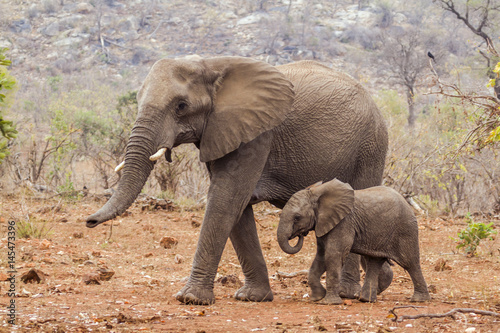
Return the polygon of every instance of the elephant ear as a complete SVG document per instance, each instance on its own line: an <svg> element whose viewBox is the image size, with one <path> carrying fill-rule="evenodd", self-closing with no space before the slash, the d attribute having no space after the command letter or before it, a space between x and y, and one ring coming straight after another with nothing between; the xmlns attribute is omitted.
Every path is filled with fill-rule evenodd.
<svg viewBox="0 0 500 333"><path fill-rule="evenodd" d="M216 73L214 102L213 109L206 121L200 144L200 161L206 162L215 160L237 149L241 144L251 141L261 134L272 129L281 123L291 109L294 98L293 86L289 80L273 66L263 62L241 57L218 57L204 60L206 65L211 73Z"/></svg>
<svg viewBox="0 0 500 333"><path fill-rule="evenodd" d="M319 186L311 188L311 190L318 203L318 212L315 230L317 237L322 237L335 227L342 219L352 212L354 205L354 191L351 186L336 179L335 179Z"/></svg>

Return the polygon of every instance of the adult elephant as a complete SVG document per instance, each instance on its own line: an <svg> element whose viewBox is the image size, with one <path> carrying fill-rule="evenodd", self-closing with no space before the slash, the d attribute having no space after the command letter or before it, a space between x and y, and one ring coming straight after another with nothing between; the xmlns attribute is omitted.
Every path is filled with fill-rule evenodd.
<svg viewBox="0 0 500 333"><path fill-rule="evenodd" d="M156 160L164 154L169 162L171 149L183 143L193 143L200 149L200 160L206 163L210 176L207 205L189 280L176 297L181 303L210 304L214 302L213 283L226 240L230 237L245 276L245 285L234 295L239 300L268 301L273 299L264 258L261 251L251 205L267 200L281 209L295 192L318 181L326 181L336 178L351 185L356 190L381 184L388 141L387 130L381 115L372 99L362 86L350 77L312 61L305 61L274 67L266 63L240 57L221 57L204 59L196 57L182 59L162 59L155 63L137 95L139 112L127 146L122 176L116 191L107 203L97 212L87 218L87 227L93 227L123 213L136 199L154 166ZM359 258L352 257L345 263L342 284L343 296L352 297L359 291ZM382 289L386 288L392 280L392 271L387 264L380 277Z"/></svg>

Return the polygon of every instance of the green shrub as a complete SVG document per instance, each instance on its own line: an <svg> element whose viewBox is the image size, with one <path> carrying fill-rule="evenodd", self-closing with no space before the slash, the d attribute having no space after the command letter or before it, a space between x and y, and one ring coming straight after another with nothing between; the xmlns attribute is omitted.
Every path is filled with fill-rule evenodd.
<svg viewBox="0 0 500 333"><path fill-rule="evenodd" d="M485 239L493 240L493 235L497 233L497 231L493 230L493 222L486 224L479 222L475 222L469 212L465 218L468 225L466 229L459 231L458 236L457 243L457 249L461 249L463 248L468 256L475 256L477 248L482 240Z"/></svg>

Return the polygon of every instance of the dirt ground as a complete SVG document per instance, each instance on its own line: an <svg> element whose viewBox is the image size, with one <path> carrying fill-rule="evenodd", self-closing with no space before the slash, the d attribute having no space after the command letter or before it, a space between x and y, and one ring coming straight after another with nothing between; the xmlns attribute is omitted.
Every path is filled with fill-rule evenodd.
<svg viewBox="0 0 500 333"><path fill-rule="evenodd" d="M216 303L211 306L193 306L180 304L173 295L182 288L189 274L204 211L152 209L152 205L137 202L121 217L91 230L85 227L85 218L104 203L104 199L89 197L73 202L24 196L0 196L0 280L5 280L7 271L7 229L9 220L24 221L28 215L35 224L52 227L51 233L41 239L17 239L16 244L16 288L17 326L11 326L7 321L7 314L9 281L0 281L0 332L87 332L94 331L129 332L141 331L192 332L235 332L239 331L292 332L332 331L337 332L500 332L500 317L458 313L453 317L411 319L395 322L388 311L398 306L411 305L412 284L408 274L398 266L394 267L394 280L391 286L379 296L377 303L369 304L346 300L343 305L325 306L309 302L306 275L287 278L277 272L292 273L308 269L315 254L314 233L306 237L303 250L295 255L287 255L280 250L276 240L279 210L263 204L256 207L259 236L268 267L274 298L274 302L258 303L236 301L232 296L244 279L232 246L228 242L218 269L218 278L214 288ZM423 313L443 313L455 308L470 308L500 312L500 238L483 242L476 257L469 258L455 249L454 237L466 224L460 220L420 217L421 264L432 296L432 301L417 305L423 307L396 309L397 315L413 315ZM19 278L33 267L45 274L41 283L22 283ZM96 278L99 268L115 272L109 281L97 281L101 284L87 284L83 281ZM159 243L164 236L175 238L178 243L167 249Z"/></svg>

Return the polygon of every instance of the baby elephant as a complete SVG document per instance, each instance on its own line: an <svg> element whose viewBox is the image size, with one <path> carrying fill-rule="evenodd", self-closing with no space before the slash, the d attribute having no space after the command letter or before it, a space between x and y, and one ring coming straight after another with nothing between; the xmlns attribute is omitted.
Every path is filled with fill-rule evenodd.
<svg viewBox="0 0 500 333"><path fill-rule="evenodd" d="M359 295L359 300L367 302L375 302L378 288L378 274L385 261L391 259L407 270L411 277L414 287L414 293L410 301L417 302L428 301L430 298L420 265L417 221L412 209L401 195L391 188L380 186L355 191L348 185L334 178L334 180L299 191L292 196L283 209L278 228L278 239L281 249L290 254L297 253L301 249L304 237L309 231L314 229L317 237L317 253L309 272L308 282L311 288L311 300L316 301L320 300L324 304L341 304L342 300L339 296L341 270L344 260L349 252L363 255L366 261L366 275L364 284ZM321 275L326 271L326 291L320 283ZM298 236L297 245L291 246L288 241Z"/></svg>

